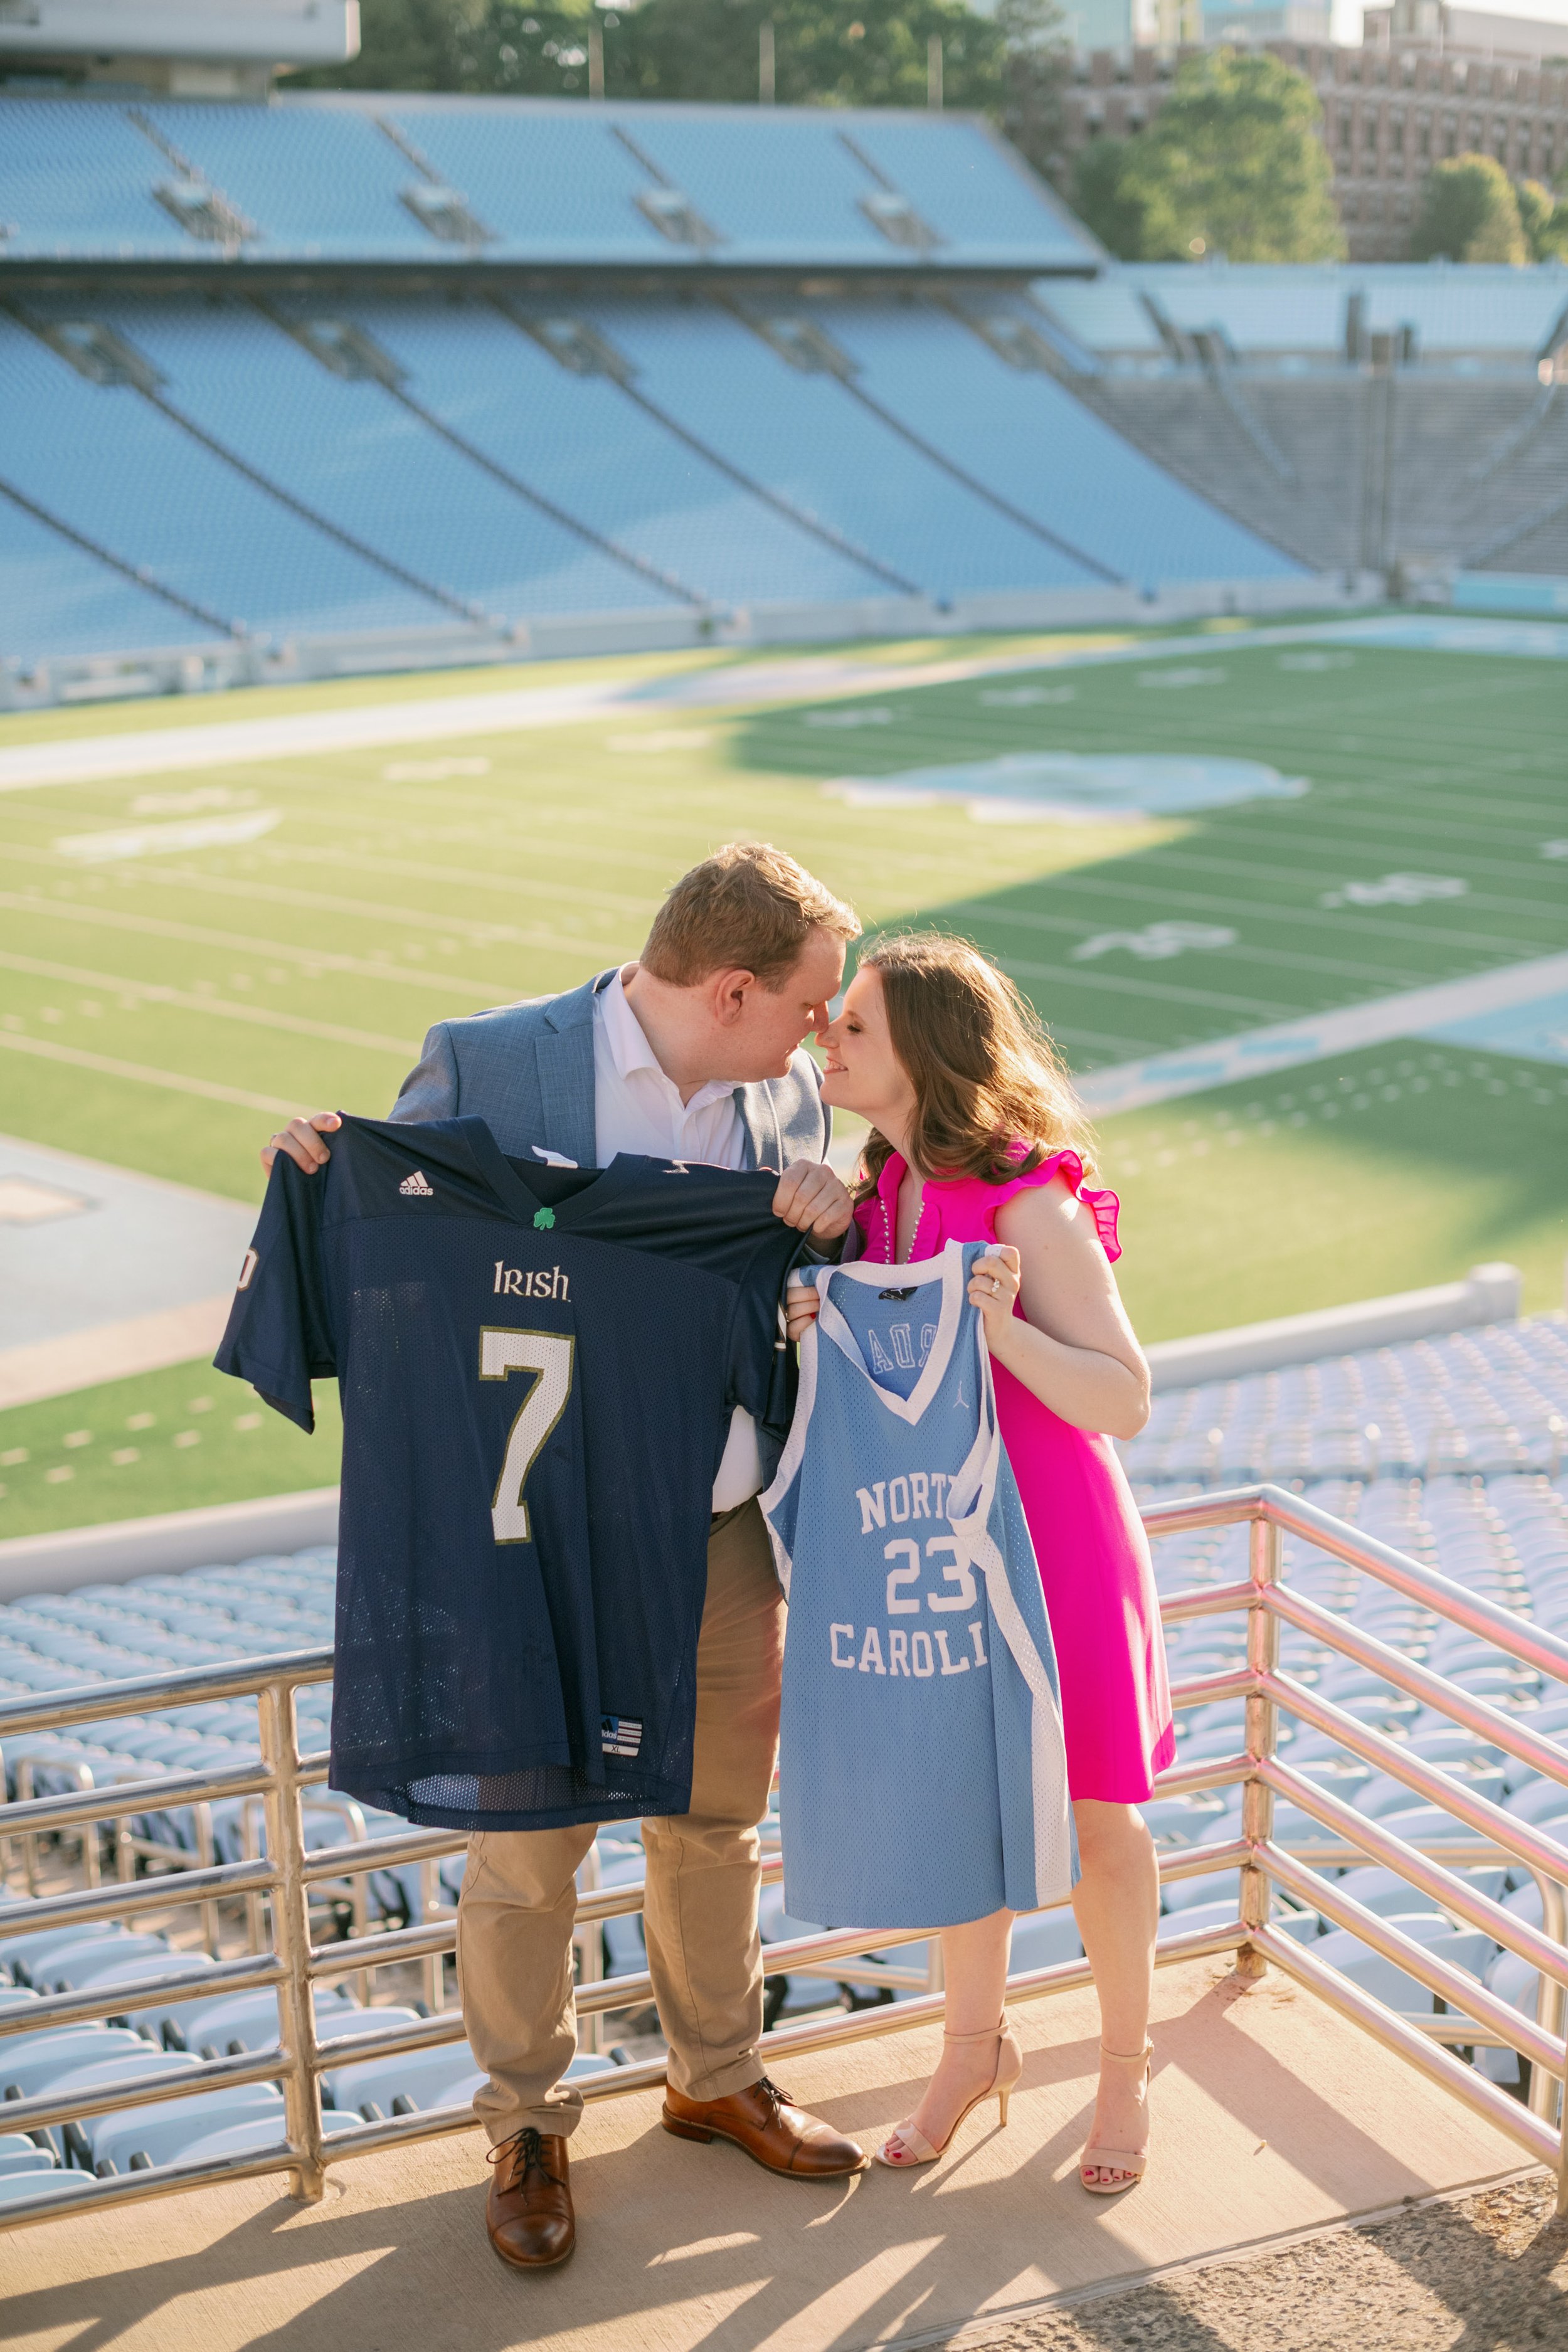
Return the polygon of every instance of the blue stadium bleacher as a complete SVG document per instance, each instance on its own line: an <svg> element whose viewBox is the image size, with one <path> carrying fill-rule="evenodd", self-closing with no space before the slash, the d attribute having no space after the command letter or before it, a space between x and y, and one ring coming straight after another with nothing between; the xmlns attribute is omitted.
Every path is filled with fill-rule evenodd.
<svg viewBox="0 0 1568 2352"><path fill-rule="evenodd" d="M680 257L636 203L653 184L651 176L614 136L609 110L543 105L522 110L511 103L416 103L402 96L385 102L385 114L441 179L464 194L479 224L494 236L493 256L524 254L543 262L649 263Z"/></svg>
<svg viewBox="0 0 1568 2352"><path fill-rule="evenodd" d="M1131 276L1121 271L1110 271L1092 280L1065 278L1042 281L1033 289L1041 308L1079 344L1096 354L1132 354L1157 361L1164 352L1164 343Z"/></svg>
<svg viewBox="0 0 1568 2352"><path fill-rule="evenodd" d="M1568 1465L1563 1457L1563 1409L1568 1395L1568 1325L1552 1316L1159 1395L1147 1431L1120 1450L1142 1505L1264 1475L1296 1486L1309 1500L1560 1636L1568 1634ZM1396 1592L1290 1537L1286 1543L1287 1580L1325 1608L1559 1741L1568 1733L1568 1695ZM1568 1790L1289 1626L1280 1646L1285 1669L1482 1795L1568 1843ZM1471 1835L1450 1814L1423 1803L1397 1779L1358 1763L1324 1736L1292 1726L1281 1717L1282 1758L1394 1834L1426 1844ZM1398 1924L1450 1959L1533 2016L1534 1974L1466 1926L1428 1911L1424 1929ZM1246 1528L1232 1528L1164 1538L1153 1555L1162 1592L1247 1575ZM1331 1928L1315 1950L1395 2006L1430 2011L1433 1997L1346 1931ZM1242 1663L1246 1638L1237 1619L1194 1621L1167 1633L1173 1675L1186 1678ZM1156 1833L1175 1845L1236 1833L1239 1790L1155 1804ZM1179 1717L1178 1762L1233 1753L1241 1743L1241 1704L1224 1701ZM1363 1864L1346 1873L1345 1892L1384 1916L1419 1909L1419 1897L1392 1873ZM1495 1866L1462 1872L1477 1890L1541 1922L1540 1895L1527 1871ZM1167 1889L1167 1910L1182 1922L1226 1880L1189 1879ZM1279 1804L1275 1833L1285 1841L1323 1841L1327 1833L1309 1814ZM1475 2061L1492 2079L1519 2089L1521 2063L1513 2052L1481 2049ZM1320 1926L1310 1916L1295 1930L1315 1939Z"/></svg>
<svg viewBox="0 0 1568 2352"><path fill-rule="evenodd" d="M46 274L17 277L0 331L0 391L11 426L0 468L0 661L7 694L65 691L51 662L155 660L163 650L253 639L308 673L351 659L445 659L547 622L581 621L587 643L662 642L795 609L816 631L824 612L910 594L944 610L965 599L1287 576L1295 567L1166 476L1045 375L1014 370L942 308L966 273L1011 272L1017 316L1072 368L1084 349L1021 292L1034 273L1092 269L1098 250L1041 183L977 120L895 110L772 109L320 92L223 102L110 93L71 98L0 94L0 220L7 261L94 260L103 268L77 295ZM820 309L761 276L691 298L692 269L942 273L944 290ZM613 273L594 284L519 281L517 264ZM462 263L462 290L437 299L428 272Z"/></svg>
<svg viewBox="0 0 1568 2352"><path fill-rule="evenodd" d="M6 497L0 495L0 660L26 669L54 655L93 655L106 648L158 648L222 642L209 626L113 569ZM134 562L116 548L110 551L122 562Z"/></svg>
<svg viewBox="0 0 1568 2352"><path fill-rule="evenodd" d="M349 311L408 373L408 392L493 458L631 551L723 604L849 599L882 593L884 581L775 510L661 425L608 376L574 373L491 306L359 302ZM572 312L539 305L541 320Z"/></svg>
<svg viewBox="0 0 1568 2352"><path fill-rule="evenodd" d="M674 310L658 304L595 302L585 305L590 320L637 364L640 385L658 404L731 463L822 520L918 590L943 598L988 591L1100 584L1100 576L993 508L871 416L832 373L800 372L737 320L711 307Z"/></svg>
<svg viewBox="0 0 1568 2352"><path fill-rule="evenodd" d="M976 120L960 118L946 125L934 124L930 115L879 109L847 117L846 131L892 185L910 199L921 218L942 237L945 248L972 255L977 267L1013 268L1033 242L1048 239L1053 267L1089 269L1102 257L1081 226L1061 209L1016 157Z"/></svg>
<svg viewBox="0 0 1568 2352"><path fill-rule="evenodd" d="M441 263L468 257L464 236L445 241L422 224L405 198L411 186L444 184L461 196L488 255L506 261L694 264L710 249L734 262L857 262L890 269L921 263L925 247L884 235L861 199L893 194L938 237L946 267L1092 269L1098 252L1084 232L973 121L879 112L638 104L588 107L574 101L305 93L261 102L0 97L0 217L12 226L11 253L48 257L191 257L202 242L155 199L154 186L180 178L176 156L238 216L234 260L353 258ZM664 184L689 197L713 244L671 241L641 202Z"/></svg>
<svg viewBox="0 0 1568 2352"><path fill-rule="evenodd" d="M179 429L128 384L95 385L10 318L0 318L0 396L7 419L3 462L5 478L63 521L224 621L257 632L390 627L437 616L429 604L315 530ZM168 642L162 616L135 636L109 640L109 646ZM133 341L144 324L140 313L124 325ZM187 621L180 636L187 642L195 627Z"/></svg>
<svg viewBox="0 0 1568 2352"><path fill-rule="evenodd" d="M1116 264L1090 285L1047 278L1037 285L1036 297L1068 332L1100 355L1158 359L1163 348L1144 307L1143 297L1183 334L1218 331L1237 356L1269 359L1289 354L1320 364L1339 364L1346 358L1347 304L1359 295L1365 333L1415 330L1416 359L1532 362L1568 312L1568 271L1560 261L1517 268L1507 266L1194 264L1172 263Z"/></svg>
<svg viewBox="0 0 1568 2352"><path fill-rule="evenodd" d="M421 176L366 113L353 107L319 110L289 105L153 101L143 111L166 141L257 229L256 247L303 258L439 257L439 251L400 199L401 191Z"/></svg>
<svg viewBox="0 0 1568 2352"><path fill-rule="evenodd" d="M832 110L786 111L777 115L758 142L755 110L652 108L621 115L637 145L694 205L700 215L757 257L797 264L802 258L845 263L893 254L861 207L882 185L838 134L843 117Z"/></svg>
<svg viewBox="0 0 1568 2352"><path fill-rule="evenodd" d="M174 176L170 164L120 106L104 100L0 97L0 218L6 226L5 249L8 257L54 258L187 257L193 248L185 230L154 199L153 186Z"/></svg>
<svg viewBox="0 0 1568 2352"><path fill-rule="evenodd" d="M823 323L859 365L858 384L893 415L996 493L1119 576L1140 583L1230 577L1286 577L1301 570L1296 562L1214 508L1149 460L1047 374L1013 367L958 322L925 306L834 307L821 310Z"/></svg>
<svg viewBox="0 0 1568 2352"><path fill-rule="evenodd" d="M1246 265L1222 268L1172 264L1139 266L1116 274L1131 293L1147 293L1175 327L1187 333L1219 329L1237 351L1277 351L1342 357L1344 348L1346 297L1359 278L1333 266Z"/></svg>
<svg viewBox="0 0 1568 2352"><path fill-rule="evenodd" d="M202 429L342 530L457 601L509 621L533 611L620 612L677 604L680 599L576 535L440 440L378 380L339 378L275 323L238 302L225 309L219 332L206 305L174 301L136 307L100 304L96 312L145 351L165 376L168 399Z"/></svg>

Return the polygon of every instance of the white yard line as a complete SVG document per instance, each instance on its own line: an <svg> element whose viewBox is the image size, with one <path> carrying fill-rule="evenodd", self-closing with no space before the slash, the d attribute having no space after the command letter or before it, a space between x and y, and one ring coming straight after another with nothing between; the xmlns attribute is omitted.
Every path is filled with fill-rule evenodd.
<svg viewBox="0 0 1568 2352"><path fill-rule="evenodd" d="M531 730L647 709L814 701L1023 671L1163 660L1195 652L1220 658L1226 651L1326 641L1445 652L1490 653L1552 659L1568 659L1568 625L1393 615L1165 638L1133 638L1098 646L1053 646L1024 654L972 657L917 666L818 657L721 667L650 681L534 688L25 745L0 751L0 793L265 761L396 744Z"/></svg>
<svg viewBox="0 0 1568 2352"><path fill-rule="evenodd" d="M0 1032L0 1046L65 1065L213 1101L290 1118L301 1115L306 1107L299 1101L289 1101L192 1076L13 1033Z"/></svg>
<svg viewBox="0 0 1568 2352"><path fill-rule="evenodd" d="M1084 1105L1097 1117L1130 1110L1366 1047L1421 1034L1444 1024L1531 1003L1568 988L1568 954L1558 954L1360 1003L1091 1073L1079 1083Z"/></svg>

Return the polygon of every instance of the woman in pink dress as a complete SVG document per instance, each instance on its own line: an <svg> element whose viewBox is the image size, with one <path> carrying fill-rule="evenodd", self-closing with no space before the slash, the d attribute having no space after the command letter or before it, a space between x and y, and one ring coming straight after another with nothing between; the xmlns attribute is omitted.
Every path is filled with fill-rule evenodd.
<svg viewBox="0 0 1568 2352"><path fill-rule="evenodd" d="M1110 1270L1118 1251L1115 1195L1088 1190L1085 1126L1054 1048L1009 981L966 941L922 933L879 943L862 957L837 1018L826 1032L825 1100L871 1122L855 1212L861 1255L894 1265L931 1256L948 1243L986 1239L997 1247L976 1264L969 1295L982 1313L993 1362L1001 1430L1030 1527L1057 1653L1069 1785L1081 1870L1073 1906L1100 1999L1102 2062L1093 2130L1079 2163L1083 2186L1103 2195L1131 2187L1147 2156L1148 2019L1160 1890L1152 1839L1137 1808L1175 1751L1167 1676L1147 1541L1110 1439L1135 1435L1148 1418L1149 1374ZM942 2058L916 2111L885 2143L880 2159L898 2168L932 2160L974 2104L1011 2088L1022 2060L1004 2012L1011 1913L943 1931L947 2015ZM816 1290L792 1289L790 1331L797 1337L817 1305Z"/></svg>

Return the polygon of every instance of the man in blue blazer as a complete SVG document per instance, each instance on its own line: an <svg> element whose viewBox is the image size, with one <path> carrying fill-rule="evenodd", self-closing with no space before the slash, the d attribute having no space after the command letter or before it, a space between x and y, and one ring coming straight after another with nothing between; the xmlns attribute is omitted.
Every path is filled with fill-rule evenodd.
<svg viewBox="0 0 1568 2352"><path fill-rule="evenodd" d="M836 1247L851 1222L848 1193L825 1163L830 1121L804 1037L825 1025L858 919L792 859L763 845L729 846L685 875L665 899L640 959L562 994L436 1024L391 1116L408 1122L477 1114L510 1156L603 1167L618 1150L780 1172L774 1212L824 1249ZM756 2046L763 2030L759 1835L776 1757L784 1608L756 1497L775 1466L763 1432L737 1412L715 1485L704 1611L698 1653L696 1736L690 1812L645 1823L647 1955L668 2051L664 2126L688 2140L729 2139L770 2169L796 2178L839 2179L864 2167L864 2150L803 2110L766 2077ZM459 1907L458 1967L468 2038L489 2080L475 2104L493 2144L486 2225L495 2252L513 2268L534 2270L563 2261L575 2244L566 2143L581 2115L581 2092L563 2079L578 2045L571 1960L577 1872L594 1843L593 1826L473 1835ZM335 1113L291 1121L262 1155L286 1150L309 1172L325 1164Z"/></svg>

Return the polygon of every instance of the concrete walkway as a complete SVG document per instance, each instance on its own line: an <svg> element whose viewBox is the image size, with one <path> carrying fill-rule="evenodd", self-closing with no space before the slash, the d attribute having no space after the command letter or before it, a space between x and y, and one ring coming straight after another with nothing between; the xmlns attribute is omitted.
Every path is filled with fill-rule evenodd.
<svg viewBox="0 0 1568 2352"><path fill-rule="evenodd" d="M1163 1970L1156 1983L1155 2160L1143 2186L1124 2200L1090 2200L1073 2172L1089 2122L1098 2028L1091 1994L1059 1995L1015 2012L1028 2055L1006 2133L977 2113L942 2165L901 2178L879 2168L841 2187L775 2181L731 2148L676 2143L659 2130L658 2093L591 2105L574 2147L580 2248L563 2270L531 2279L508 2273L482 2236L483 2149L468 2133L335 2168L322 2205L295 2209L262 2180L0 2236L1 2336L17 2352L86 2344L120 2352L826 2352L928 2340L981 2319L998 2324L1105 2281L1133 2284L1170 2265L1256 2249L1364 2213L1520 2173L1520 2149L1277 1974L1246 1992L1217 1961ZM788 2086L842 2127L870 2139L906 2114L937 2046L930 2029L877 2038L789 2063Z"/></svg>
<svg viewBox="0 0 1568 2352"><path fill-rule="evenodd" d="M232 1303L233 1288L256 1221L254 1206L6 1135L0 1135L0 1409L187 1360L216 1348Z"/></svg>

